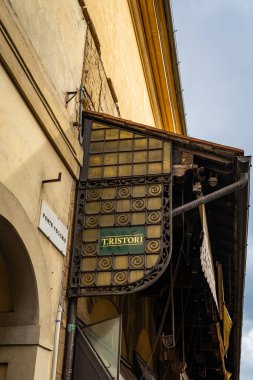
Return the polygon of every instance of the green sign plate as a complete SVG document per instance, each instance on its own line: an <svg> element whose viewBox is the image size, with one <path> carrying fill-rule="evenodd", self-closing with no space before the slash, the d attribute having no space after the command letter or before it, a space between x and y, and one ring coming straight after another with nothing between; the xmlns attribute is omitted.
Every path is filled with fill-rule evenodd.
<svg viewBox="0 0 253 380"><path fill-rule="evenodd" d="M99 256L104 254L109 255L113 254L115 255L136 254L144 253L144 244L145 226L132 226L130 227L102 228L100 231L99 252Z"/></svg>

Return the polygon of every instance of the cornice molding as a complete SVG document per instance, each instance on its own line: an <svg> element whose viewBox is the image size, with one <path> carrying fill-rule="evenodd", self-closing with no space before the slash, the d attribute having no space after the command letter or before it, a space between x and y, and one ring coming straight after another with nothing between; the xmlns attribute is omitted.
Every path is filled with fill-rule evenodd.
<svg viewBox="0 0 253 380"><path fill-rule="evenodd" d="M162 0L128 0L129 7L131 13L142 62L150 97L150 99L157 127L168 131L186 135L186 131L183 104L181 97L181 92L180 80L176 82L175 79L180 79L177 64L175 65L176 50L175 43L171 45L171 37L174 41L173 30L169 36L167 27L172 28L172 18L169 24L166 19L164 6Z"/></svg>

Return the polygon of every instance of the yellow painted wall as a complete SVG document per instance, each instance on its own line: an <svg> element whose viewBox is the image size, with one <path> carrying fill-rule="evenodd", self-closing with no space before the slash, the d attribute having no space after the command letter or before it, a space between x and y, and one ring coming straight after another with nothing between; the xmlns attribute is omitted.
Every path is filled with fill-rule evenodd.
<svg viewBox="0 0 253 380"><path fill-rule="evenodd" d="M112 79L113 85L118 98L121 117L152 126L155 125L142 66L129 8L127 0L86 0L87 9L94 24L101 46L101 56L107 76Z"/></svg>

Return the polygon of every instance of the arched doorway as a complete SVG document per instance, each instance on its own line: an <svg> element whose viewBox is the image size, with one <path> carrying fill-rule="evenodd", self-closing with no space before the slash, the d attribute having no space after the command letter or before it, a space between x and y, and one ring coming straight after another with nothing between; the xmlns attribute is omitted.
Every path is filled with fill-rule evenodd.
<svg viewBox="0 0 253 380"><path fill-rule="evenodd" d="M21 238L13 226L7 219L0 215L0 339L1 343L0 352L0 365L1 379L10 378L33 379L35 367L37 346L39 342L39 311L37 285L33 268L28 252ZM18 372L20 377L16 377Z"/></svg>

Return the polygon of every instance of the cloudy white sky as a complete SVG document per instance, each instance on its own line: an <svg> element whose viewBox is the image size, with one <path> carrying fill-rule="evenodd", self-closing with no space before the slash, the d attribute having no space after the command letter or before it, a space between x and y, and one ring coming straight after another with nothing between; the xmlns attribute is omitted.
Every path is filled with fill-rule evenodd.
<svg viewBox="0 0 253 380"><path fill-rule="evenodd" d="M253 149L253 0L172 0L177 43L185 102L185 109L189 135L223 144L245 149L245 155L252 155ZM240 380L253 380L253 299L252 295L253 279L253 234L251 222L249 228L249 240L246 282L241 370ZM251 221L253 216L251 211Z"/></svg>

